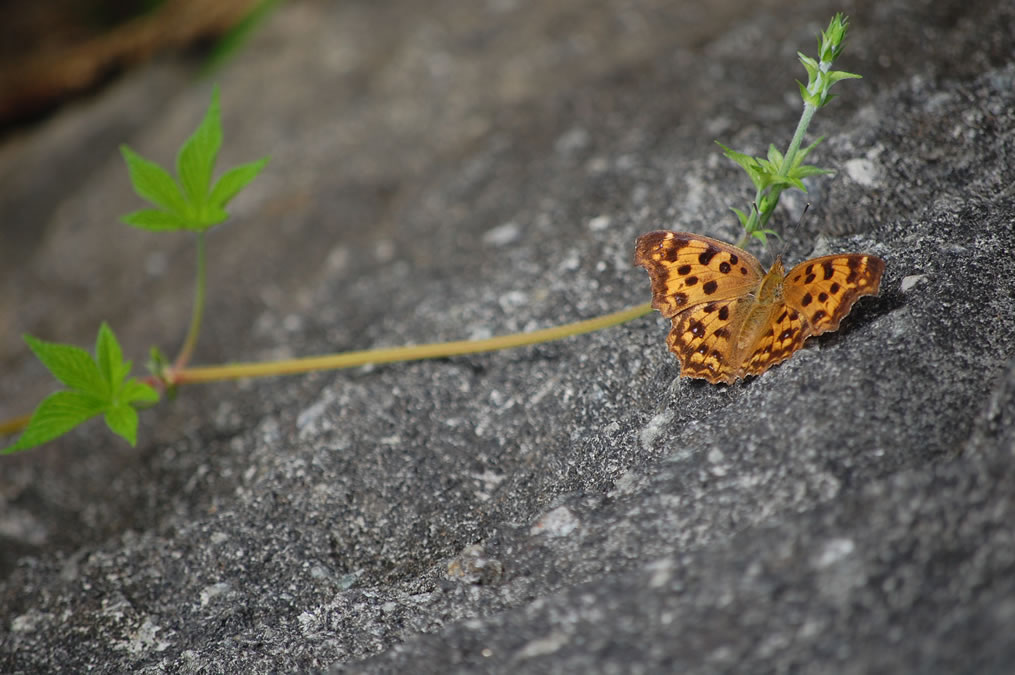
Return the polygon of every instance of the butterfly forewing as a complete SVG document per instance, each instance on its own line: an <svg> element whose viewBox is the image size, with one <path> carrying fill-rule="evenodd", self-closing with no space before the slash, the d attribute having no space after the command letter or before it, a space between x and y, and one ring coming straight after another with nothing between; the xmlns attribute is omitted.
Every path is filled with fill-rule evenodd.
<svg viewBox="0 0 1015 675"><path fill-rule="evenodd" d="M803 262L792 269L785 279L783 290L784 301L791 307L801 312L811 328L811 335L837 330L842 319L847 315L858 298L864 295L877 294L885 264L879 257L863 254L841 254L821 257Z"/></svg>
<svg viewBox="0 0 1015 675"><path fill-rule="evenodd" d="M635 261L647 270L651 279L653 294L653 306L668 318L697 303L710 303L744 295L756 287L764 273L759 263L754 257L742 250L717 240L688 233L664 231L655 231L642 236L637 240Z"/></svg>

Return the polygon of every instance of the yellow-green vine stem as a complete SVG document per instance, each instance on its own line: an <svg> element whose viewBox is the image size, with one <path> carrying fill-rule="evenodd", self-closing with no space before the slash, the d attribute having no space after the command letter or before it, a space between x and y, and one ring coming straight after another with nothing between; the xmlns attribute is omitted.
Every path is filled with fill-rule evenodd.
<svg viewBox="0 0 1015 675"><path fill-rule="evenodd" d="M649 302L637 306L591 319L525 333L517 333L479 340L467 340L348 352L338 354L261 363L241 363L228 365L185 368L173 372L172 386L247 378L281 376L313 371L343 369L366 365L449 357L493 351L543 343L617 326L650 313L652 308ZM16 433L28 425L29 415L0 422L0 435ZM155 376L146 379L147 384L157 384Z"/></svg>
<svg viewBox="0 0 1015 675"><path fill-rule="evenodd" d="M592 319L525 333L518 333L479 340L467 340L348 352L339 354L262 363L246 363L218 366L188 368L175 373L175 384L181 384L296 374L312 371L342 369L372 364L399 362L464 355L505 349L547 342L607 328L624 323L653 311L649 302L641 305Z"/></svg>

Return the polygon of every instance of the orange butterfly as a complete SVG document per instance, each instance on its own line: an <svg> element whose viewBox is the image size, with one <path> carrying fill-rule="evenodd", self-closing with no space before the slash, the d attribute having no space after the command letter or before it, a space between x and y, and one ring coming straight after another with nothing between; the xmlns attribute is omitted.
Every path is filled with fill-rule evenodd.
<svg viewBox="0 0 1015 675"><path fill-rule="evenodd" d="M637 238L635 262L647 269L652 282L653 306L673 322L666 342L681 362L681 376L705 379L712 383L733 383L736 379L759 374L790 357L810 336L836 330L859 296L877 294L885 264L881 258L864 254L842 254L819 257L800 263L786 275L779 257L766 274L755 257L732 245L700 235L668 231L655 231Z"/></svg>

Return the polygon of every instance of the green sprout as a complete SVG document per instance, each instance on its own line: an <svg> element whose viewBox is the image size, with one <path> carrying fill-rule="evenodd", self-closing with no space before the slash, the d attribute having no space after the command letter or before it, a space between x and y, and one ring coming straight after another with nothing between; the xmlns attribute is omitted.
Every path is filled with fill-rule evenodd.
<svg viewBox="0 0 1015 675"><path fill-rule="evenodd" d="M93 356L79 347L43 341L28 335L24 336L26 343L41 362L67 389L50 394L36 408L24 432L17 441L4 450L4 454L25 450L53 439L95 416L102 414L109 428L135 446L137 437L138 417L135 407L144 404L152 404L158 401L160 395L152 387L133 378L128 378L132 362L124 360L120 346L111 329L104 321L100 326Z"/></svg>
<svg viewBox="0 0 1015 675"><path fill-rule="evenodd" d="M121 145L121 152L127 164L134 189L138 195L160 208L139 210L124 216L122 222L135 227L152 231L189 230L201 233L227 219L226 205L263 170L268 161L268 157L235 167L224 173L212 188L211 181L214 166L222 141L218 87L213 90L211 104L201 124L180 149L176 163L179 183L163 168L154 162L145 159L125 145Z"/></svg>
<svg viewBox="0 0 1015 675"><path fill-rule="evenodd" d="M833 172L813 165L803 165L803 160L825 137L820 137L808 146L801 148L804 137L815 112L835 98L828 91L839 80L861 78L857 74L831 70L832 63L842 53L849 20L839 12L831 20L828 27L818 38L818 61L798 51L798 55L808 74L808 84L798 83L804 106L802 114L787 151L783 154L773 145L769 146L767 157L755 157L735 151L717 141L726 156L744 169L755 186L756 192L752 208L746 211L731 207L738 218L745 232L738 245L742 247L752 236L765 243L768 235L776 235L774 231L766 227L784 189L793 188L806 192L803 178Z"/></svg>

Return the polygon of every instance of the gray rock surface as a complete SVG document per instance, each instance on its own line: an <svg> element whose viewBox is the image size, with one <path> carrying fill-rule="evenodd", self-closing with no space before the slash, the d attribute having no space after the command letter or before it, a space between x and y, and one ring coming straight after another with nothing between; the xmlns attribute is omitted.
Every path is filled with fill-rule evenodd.
<svg viewBox="0 0 1015 675"><path fill-rule="evenodd" d="M880 297L862 299L842 326L759 378L729 388L677 379L678 365L664 345L666 322L656 315L595 334L513 351L280 379L198 386L143 416L140 446L130 450L96 425L0 464L0 671L221 672L328 670L335 672L1007 672L1015 661L1015 264L1015 9L1007 2L675 3L664 1L384 3L288 3L218 80L222 84L227 165L272 153L270 169L235 203L233 222L210 237L210 308L197 360L212 363L487 336L589 318L648 300L648 278L631 264L635 236L664 226L735 240L737 227L726 209L751 198L745 177L716 153L713 138L752 152L787 143L797 120L795 51L812 52L814 34L841 8L854 20L842 67L866 78L838 85L839 100L819 113L812 131L829 136L813 159L839 172L810 183L811 210L796 226L805 198L790 198L776 225L785 228L787 261L835 251L868 251L888 261ZM188 82L189 64L161 63L137 72L0 147L3 276L0 416L20 414L51 386L17 339L20 332L87 345L104 318L139 362L151 342L173 350L188 320L191 242L128 230L114 220L137 206L114 146L121 140L166 163L207 106L209 85Z"/></svg>

